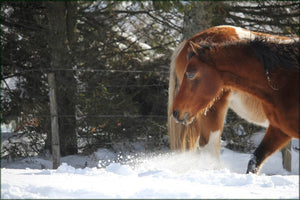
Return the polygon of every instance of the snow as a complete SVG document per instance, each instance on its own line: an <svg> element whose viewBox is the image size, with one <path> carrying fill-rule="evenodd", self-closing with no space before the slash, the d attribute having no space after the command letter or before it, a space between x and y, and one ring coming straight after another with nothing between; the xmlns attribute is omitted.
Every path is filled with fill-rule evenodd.
<svg viewBox="0 0 300 200"><path fill-rule="evenodd" d="M247 163L251 155L250 154L234 152L223 147L221 151L220 160L215 160L207 154L200 152L194 152L182 153L176 152L144 153L131 153L122 154L113 152L107 149L100 149L92 154L85 156L76 155L63 157L61 166L56 170L51 169L52 164L50 158L35 157L11 161L2 160L1 177L1 198L5 199L10 198L16 199L21 198L36 199L49 198L53 199L58 198L98 198L197 198L240 198L252 199L257 198L266 199L277 198L299 199L299 151L292 148L293 164L292 172L288 172L282 168L282 161L281 152L277 152L266 161L259 175L245 174ZM292 146L299 145L298 140L294 140Z"/></svg>

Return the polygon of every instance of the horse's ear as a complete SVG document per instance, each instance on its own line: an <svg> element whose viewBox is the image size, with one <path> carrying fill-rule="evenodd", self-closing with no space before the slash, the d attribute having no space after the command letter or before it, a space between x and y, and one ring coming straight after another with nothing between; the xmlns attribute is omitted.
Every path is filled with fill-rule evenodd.
<svg viewBox="0 0 300 200"><path fill-rule="evenodd" d="M192 51L197 55L199 55L198 50L202 48L197 44L192 41L189 41L189 46L190 46Z"/></svg>
<svg viewBox="0 0 300 200"><path fill-rule="evenodd" d="M201 46L195 43L196 42L189 41L189 44L190 48L195 55L197 55L199 59L203 62L209 63L209 64L213 65L214 63L211 55L209 49L210 51L210 47L207 45L201 45Z"/></svg>

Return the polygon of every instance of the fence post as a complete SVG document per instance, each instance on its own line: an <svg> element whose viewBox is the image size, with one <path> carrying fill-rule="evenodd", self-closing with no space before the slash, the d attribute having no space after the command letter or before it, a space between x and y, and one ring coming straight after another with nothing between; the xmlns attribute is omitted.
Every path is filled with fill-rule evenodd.
<svg viewBox="0 0 300 200"><path fill-rule="evenodd" d="M292 163L291 165L292 160L291 149L291 141L281 150L282 152L283 164L283 168L290 172L291 172L292 166L291 167Z"/></svg>
<svg viewBox="0 0 300 200"><path fill-rule="evenodd" d="M59 167L60 163L60 149L59 134L58 117L57 106L56 97L55 76L53 72L52 72L48 74L49 93L50 92L49 96L50 100L50 104L51 124L51 134L52 138L51 143L52 154L53 164L53 169L57 169Z"/></svg>

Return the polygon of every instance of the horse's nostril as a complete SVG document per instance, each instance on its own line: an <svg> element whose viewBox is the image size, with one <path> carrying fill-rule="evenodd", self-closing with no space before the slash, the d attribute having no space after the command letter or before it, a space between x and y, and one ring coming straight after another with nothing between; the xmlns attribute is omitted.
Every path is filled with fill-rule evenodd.
<svg viewBox="0 0 300 200"><path fill-rule="evenodd" d="M174 110L173 115L173 116L175 119L179 119L179 115L180 115L178 110Z"/></svg>

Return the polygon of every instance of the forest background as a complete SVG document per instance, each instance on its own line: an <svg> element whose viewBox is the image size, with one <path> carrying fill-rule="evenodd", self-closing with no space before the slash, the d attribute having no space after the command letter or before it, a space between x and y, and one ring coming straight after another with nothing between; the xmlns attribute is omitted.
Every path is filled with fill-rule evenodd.
<svg viewBox="0 0 300 200"><path fill-rule="evenodd" d="M51 127L48 74L54 72L57 95L59 131L62 157L79 153L88 154L101 147L113 149L120 145L134 152L136 143L141 144L145 150L153 151L168 148L167 113L168 82L170 57L175 47L182 41L207 28L218 25L230 25L242 27L255 31L294 37L299 35L299 1L122 1L78 1L31 2L1 1L1 125L9 127L7 132L1 131L1 158L24 157L51 152ZM239 151L248 152L254 148L248 137L261 128L247 123L229 110L222 137L228 148Z"/></svg>

